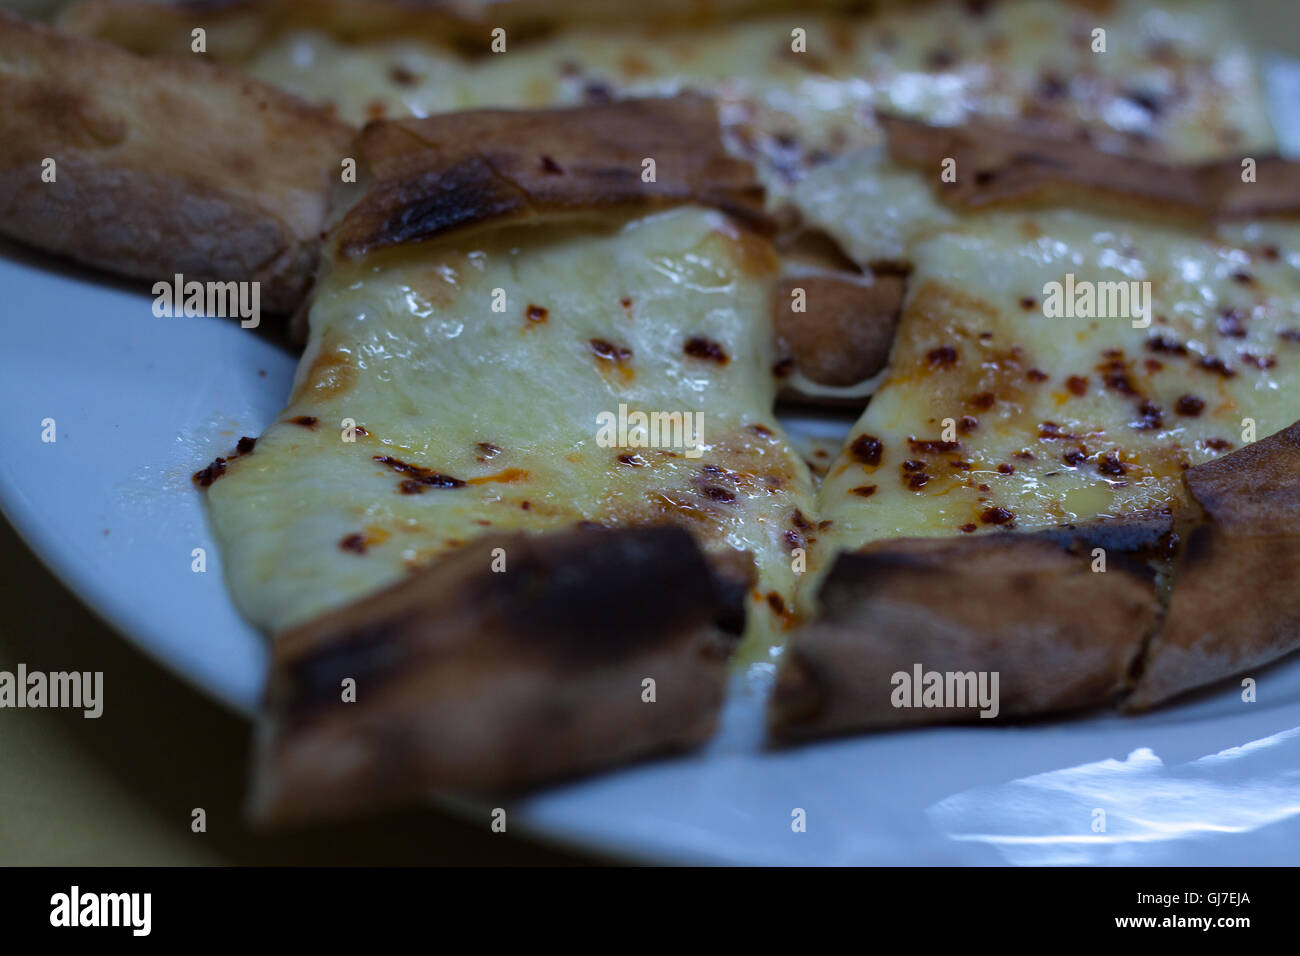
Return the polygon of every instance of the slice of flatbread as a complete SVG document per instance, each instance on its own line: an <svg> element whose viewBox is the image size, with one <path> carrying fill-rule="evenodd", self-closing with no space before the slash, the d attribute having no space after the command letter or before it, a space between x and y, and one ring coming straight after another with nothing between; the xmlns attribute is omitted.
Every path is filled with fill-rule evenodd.
<svg viewBox="0 0 1300 956"><path fill-rule="evenodd" d="M289 404L265 434L201 472L236 603L257 626L276 634L376 590L489 532L675 524L691 530L709 555L725 563L746 552L758 578L748 600L755 653L762 653L794 623L795 551L815 565L811 478L774 419L773 338L770 303L780 264L768 240L745 227L756 186L722 150L710 104L687 97L538 113L458 115L369 127L356 144L362 179L345 198L310 312L310 339ZM657 160L656 181L644 182L642 158Z"/></svg>
<svg viewBox="0 0 1300 956"><path fill-rule="evenodd" d="M1141 711L1190 690L1262 666L1300 647L1300 427L1299 423L1223 457L1191 468L1184 476L1189 493L1205 511L1205 522L1192 533L1175 573L1167 619L1143 666L1141 678L1125 708Z"/></svg>
<svg viewBox="0 0 1300 956"><path fill-rule="evenodd" d="M168 61L140 58L102 41L65 35L0 10L0 187L0 232L30 245L126 276L170 284L177 273L187 281L259 281L262 309L291 312L304 297L316 268L330 175L336 176L352 131L317 108L243 74L198 59Z"/></svg>
<svg viewBox="0 0 1300 956"><path fill-rule="evenodd" d="M339 611L281 635L276 642L264 716L260 719L250 812L256 821L269 823L372 809L423 796L436 788L498 791L695 745L711 734L726 682L735 636L724 630L744 596L716 577L687 532L672 527L628 530L562 532L541 536L499 535L479 540L430 567Z"/></svg>
<svg viewBox="0 0 1300 956"><path fill-rule="evenodd" d="M1152 516L1133 521L1099 522L1041 533L881 541L838 557L822 586L818 619L794 635L781 666L768 714L772 739L781 743L853 730L925 723L1015 718L1093 707L1111 702L1128 686L1129 673L1161 617L1154 574L1134 557L1159 550L1172 529L1169 517ZM1106 555L1099 572L1096 548Z"/></svg>
<svg viewBox="0 0 1300 956"><path fill-rule="evenodd" d="M795 623L796 567L816 565L811 478L773 417L771 296L780 264L768 240L746 226L758 224L753 177L722 150L711 103L687 96L547 112L466 114L369 126L356 143L361 181L344 193L310 311L310 339L289 404L264 434L199 472L234 600L253 622L274 636L277 665L269 706L274 730L267 811L378 792L394 773L413 785L484 786L525 783L697 739L718 703L718 669L696 662L705 623L717 620L714 578L728 589L726 627L747 633L748 656L764 658ZM369 707L299 721L297 695L333 705L334 669L319 683L298 678L337 645L348 666L364 670L398 659L403 678ZM565 644L571 680L555 682L551 660L510 657L508 631L528 622ZM562 536L580 528L661 528L685 528L709 561L708 573L685 537ZM642 712L640 677L675 680L671 719ZM645 653L605 667L599 648L623 632L646 635ZM548 710L573 715L583 702L613 726L581 730L570 717L537 723ZM478 694L449 694L465 667L484 668ZM483 536L522 531L548 536L475 545ZM412 643L448 646L447 656L408 657ZM642 180L643 156L657 162L655 181ZM487 567L499 546L502 571ZM459 747L472 726L473 752ZM631 619L610 617L620 603Z"/></svg>
<svg viewBox="0 0 1300 956"><path fill-rule="evenodd" d="M1046 140L995 138L979 127L933 131L897 119L885 123L908 141L862 163L845 197L872 198L885 213L869 224L851 215L819 223L857 259L907 265L907 291L897 335L880 387L820 486L818 508L823 548L844 552L830 577L806 576L800 607L814 623L797 637L779 675L773 733L809 736L848 727L970 716L966 711L903 712L879 696L855 702L851 685L871 677L877 687L910 652L927 671L1004 671L1022 683L1032 678L1005 658L1022 652L1050 677L1052 664L1034 656L1032 634L1059 633L1080 615L1063 585L1060 605L1017 592L1042 545L1027 543L1049 528L1150 513L1169 514L1168 541L1153 558L1157 594L1166 598L1175 546L1201 521L1198 489L1229 460L1214 461L1252 430L1278 430L1300 416L1300 289L1295 268L1300 245L1291 165L1279 161L1259 166L1271 179L1249 206L1267 220L1236 221L1242 202L1219 165L1164 166L1170 181L1150 189L1138 180L1102 176L1108 160ZM1256 602L1271 609L1230 638L1226 605L1209 628L1196 612L1232 547L1264 547L1257 539L1233 538L1213 524L1195 531L1174 590L1170 638L1160 638L1150 669L1128 706L1140 707L1284 652L1293 617L1285 595ZM1095 706L1124 688L1125 661L1140 673L1152 621L1135 630L1115 621L1093 621L1091 642L1061 639L1060 652L1084 677L1101 665L1106 691L1087 698ZM1085 704L1046 676L1036 697L1015 689L1013 713L1042 712ZM1130 217L1103 216L1047 204L1091 195L1150 200ZM941 153L953 152L966 185L940 185ZM796 731L785 726L810 707L817 711ZM933 568L942 566L956 584L946 592ZM1008 561L975 563L982 547ZM926 549L928 563L918 568L908 549ZM1241 494L1250 480L1237 465ZM962 632L964 619L983 622Z"/></svg>
<svg viewBox="0 0 1300 956"><path fill-rule="evenodd" d="M1182 472L1241 445L1245 417L1262 433L1279 430L1300 416L1300 289L1295 264L1300 253L1300 227L1294 219L1188 228L1141 219L1104 218L1068 208L947 215L906 242L912 270L889 365L872 400L820 489L820 518L834 522L825 543L846 550L883 538L1037 529L1061 523L1189 505Z"/></svg>

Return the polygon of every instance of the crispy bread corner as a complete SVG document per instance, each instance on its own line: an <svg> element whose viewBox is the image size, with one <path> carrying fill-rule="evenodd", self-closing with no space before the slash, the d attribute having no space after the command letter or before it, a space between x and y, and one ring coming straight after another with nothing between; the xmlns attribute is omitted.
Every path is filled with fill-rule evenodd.
<svg viewBox="0 0 1300 956"><path fill-rule="evenodd" d="M474 227L561 220L602 215L612 211L650 209L691 202L715 206L756 229L767 229L762 190L749 164L731 157L723 147L714 102L697 94L545 110L483 110L367 124L357 140L358 184L364 191L342 216L334 235L336 254L350 259L384 248L421 241Z"/></svg>
<svg viewBox="0 0 1300 956"><path fill-rule="evenodd" d="M1201 687L1271 662L1300 647L1300 422L1221 458L1189 469L1184 476L1188 492L1205 510L1205 523L1192 532L1174 575L1172 595L1164 627L1152 645L1133 693L1124 703L1124 710L1141 711Z"/></svg>
<svg viewBox="0 0 1300 956"><path fill-rule="evenodd" d="M712 732L726 681L726 661L735 640L725 624L735 614L733 587L714 573L686 530L662 527L483 538L392 587L276 637L265 711L260 723L250 814L262 823L329 815L419 797L438 787L477 791L514 788L696 744ZM355 680L355 702L344 700L344 681ZM655 700L644 700L647 677L655 681Z"/></svg>
<svg viewBox="0 0 1300 956"><path fill-rule="evenodd" d="M157 281L182 273L188 280L260 281L262 308L288 313L301 301L315 272L328 195L328 177L336 172L353 130L304 102L240 74L197 60L146 60L99 41L67 35L0 10L0 188L0 232L35 247L129 277ZM55 181L43 181L43 160L54 159Z"/></svg>

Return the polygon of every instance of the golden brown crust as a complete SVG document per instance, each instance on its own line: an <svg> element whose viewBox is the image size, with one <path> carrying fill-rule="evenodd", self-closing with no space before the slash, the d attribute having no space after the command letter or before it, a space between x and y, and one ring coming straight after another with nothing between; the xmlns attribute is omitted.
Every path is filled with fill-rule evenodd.
<svg viewBox="0 0 1300 956"><path fill-rule="evenodd" d="M1225 220L1263 217L1300 215L1300 162L1278 157L1261 157L1254 160L1253 180L1244 182L1242 161L1237 160L1206 164L1197 170L1201 189L1208 196L1218 218Z"/></svg>
<svg viewBox="0 0 1300 956"><path fill-rule="evenodd" d="M969 211L1016 206L1084 205L1088 208L1127 216L1142 215L1188 223L1253 215L1292 215L1300 213L1300 163L1270 156L1257 160L1257 182L1242 183L1240 164L1218 162L1200 165L1178 165L1135 156L1103 152L1085 143L1058 138L1021 126L976 119L962 126L941 127L889 113L877 116L887 137L887 148L893 161L933 172L940 197L955 206ZM948 159L956 160L955 181L940 182L941 164Z"/></svg>
<svg viewBox="0 0 1300 956"><path fill-rule="evenodd" d="M724 688L732 639L715 625L733 612L729 585L716 578L688 533L675 527L496 537L480 540L393 587L277 637L260 736L251 813L264 822L336 813L417 797L435 788L479 790L511 788L695 744L711 734ZM343 683L355 680L355 702L343 702ZM654 681L654 702L645 699L647 677ZM504 557L505 571L492 570L497 557Z"/></svg>
<svg viewBox="0 0 1300 956"><path fill-rule="evenodd" d="M1184 476L1189 493L1205 509L1207 522L1193 532L1176 571L1165 627L1153 643L1134 693L1124 704L1126 710L1141 711L1184 693L1272 661L1300 647L1300 487L1300 425L1296 425L1214 461L1190 469Z"/></svg>
<svg viewBox="0 0 1300 956"><path fill-rule="evenodd" d="M144 60L98 41L64 35L0 11L0 188L0 231L31 245L130 277L170 281L175 272L194 280L261 281L261 306L270 311L289 311L302 299L315 271L327 194L327 178L337 165L352 131L301 101L240 74L200 62ZM55 159L56 181L42 182L42 160Z"/></svg>
<svg viewBox="0 0 1300 956"><path fill-rule="evenodd" d="M1094 571L1090 545L1098 532L1083 526L1065 534L992 534L973 537L882 541L839 557L821 588L819 618L794 636L779 672L769 712L771 738L781 743L859 729L979 719L979 707L895 707L895 674L912 675L919 664L924 672L998 674L997 717L1025 717L1109 703L1126 686L1128 671L1160 616L1153 578L1147 568L1109 553L1105 572ZM1168 521L1152 525L1140 539L1153 542L1168 529Z"/></svg>
<svg viewBox="0 0 1300 956"><path fill-rule="evenodd" d="M355 144L363 194L347 211L335 232L338 254L351 258L379 248L420 241L486 223L497 225L556 220L689 203L713 205L756 227L763 227L762 190L748 164L730 157L722 145L713 101L688 93L673 98L634 100L564 109L532 110L484 110L368 124Z"/></svg>
<svg viewBox="0 0 1300 956"><path fill-rule="evenodd" d="M1300 533L1300 422L1224 456L1189 469L1183 476L1189 493L1202 507L1212 522L1227 531L1289 536Z"/></svg>
<svg viewBox="0 0 1300 956"><path fill-rule="evenodd" d="M888 360L906 288L905 278L893 274L866 276L839 249L829 237L811 230L781 247L784 277L776 288L774 304L778 375L789 368L800 373L794 378L783 377L782 398L829 403L827 394L808 391L808 384L842 390L866 382L883 370ZM851 403L862 405L865 394Z"/></svg>

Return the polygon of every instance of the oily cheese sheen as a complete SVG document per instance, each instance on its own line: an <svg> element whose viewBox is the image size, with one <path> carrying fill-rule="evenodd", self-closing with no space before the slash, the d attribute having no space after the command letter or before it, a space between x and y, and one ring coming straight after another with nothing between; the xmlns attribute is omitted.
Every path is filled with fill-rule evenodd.
<svg viewBox="0 0 1300 956"><path fill-rule="evenodd" d="M760 653L790 626L795 583L791 550L810 545L811 479L773 417L771 328L753 317L765 316L778 266L769 246L712 209L686 207L625 221L501 228L330 263L315 292L309 340L290 403L250 453L233 458L207 491L236 603L255 624L274 633L368 594L487 532L555 530L590 523L611 527L671 523L689 528L712 556L749 552L759 576L749 596L752 644ZM635 412L697 414L698 441L681 448L665 428L656 447L611 447L601 424L621 416ZM348 422L357 425L353 442L343 440Z"/></svg>
<svg viewBox="0 0 1300 956"><path fill-rule="evenodd" d="M571 28L537 40L509 38L505 52L492 53L485 35L482 54L468 57L433 44L410 40L346 43L314 31L286 31L245 65L254 75L333 108L349 122L486 107L536 108L625 96L669 95L688 88L708 93L721 101L723 122L737 132L746 151L764 157L759 168L772 186L821 156L879 140L871 109L882 109L943 124L959 123L972 114L1033 120L1049 130L1088 130L1098 146L1115 151L1151 152L1188 161L1271 147L1273 139L1251 56L1228 5L1207 2L1116 2L1101 9L1037 0L978 5L949 0L881 9L868 16L840 19L812 13L751 19L685 30ZM1093 51L1095 29L1105 29L1105 52Z"/></svg>
<svg viewBox="0 0 1300 956"><path fill-rule="evenodd" d="M805 221L834 237L846 254L865 269L883 263L907 263L911 245L919 237L946 229L956 222L956 214L942 203L920 171L899 167L886 156L883 145L849 152L814 169L793 188L792 198Z"/></svg>
<svg viewBox="0 0 1300 956"><path fill-rule="evenodd" d="M1286 427L1300 417L1300 226L1282 223L1221 226L1218 236L1056 210L968 216L914 242L908 295L885 378L820 488L821 517L834 521L828 547L856 548L874 539L1030 529L1185 504L1183 471ZM1128 314L1116 314L1098 292L1089 316L1084 291L1123 282L1133 296ZM1055 293L1073 289L1073 308L1056 310ZM1145 301L1151 324L1143 329L1139 310Z"/></svg>

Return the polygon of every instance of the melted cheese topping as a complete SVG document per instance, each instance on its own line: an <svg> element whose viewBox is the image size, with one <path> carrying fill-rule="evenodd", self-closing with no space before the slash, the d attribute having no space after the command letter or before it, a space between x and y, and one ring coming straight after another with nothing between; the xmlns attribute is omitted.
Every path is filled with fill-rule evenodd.
<svg viewBox="0 0 1300 956"><path fill-rule="evenodd" d="M334 263L318 284L310 315L311 336L291 401L250 455L235 458L207 493L237 604L252 621L273 633L366 594L486 532L565 529L586 522L615 526L671 522L684 526L713 554L744 550L753 556L760 576L749 613L753 653L766 651L791 623L795 582L790 549L810 545L811 479L773 417L772 334L765 317L778 265L766 242L738 232L722 214L685 207L612 227L521 227L374 254L358 263ZM620 404L631 412L702 414L698 458L663 434L658 447L609 447L601 442L602 412L618 416ZM361 427L354 443L342 440L345 419Z"/></svg>
<svg viewBox="0 0 1300 956"><path fill-rule="evenodd" d="M468 58L430 44L408 41L346 45L322 34L301 31L284 34L246 66L256 75L315 101L330 103L349 121L487 107L531 108L574 103L610 95L664 95L690 88L715 94L740 150L761 160L759 167L773 189L831 154L879 141L871 110L878 107L940 123L960 123L972 113L1004 118L1026 117L1070 131L1086 126L1100 147L1192 160L1270 149L1274 143L1253 63L1229 9L1213 2L1152 4L1123 0L1105 15L1047 0L998 3L979 15L956 1L923 4L845 21L809 14L748 20L711 28L647 34L646 29L572 29L535 42L509 43L504 53ZM1106 29L1106 53L1092 52L1092 30ZM792 52L793 29L806 30L806 52Z"/></svg>
<svg viewBox="0 0 1300 956"><path fill-rule="evenodd" d="M921 172L893 164L881 146L848 153L814 169L793 188L792 198L806 223L824 231L838 242L844 253L864 268L879 262L908 263L912 244L920 237L947 229L958 220L954 212L940 201Z"/></svg>
<svg viewBox="0 0 1300 956"><path fill-rule="evenodd" d="M1245 421L1260 439L1300 418L1300 226L1279 224L1226 227L1218 238L1060 211L969 217L915 244L909 292L886 376L820 489L821 517L834 520L827 545L852 549L874 539L1028 529L1183 504L1182 471L1252 440ZM1065 283L1074 275L1076 306L1086 282L1150 282L1151 327L1134 328L1132 314L1047 317L1046 284Z"/></svg>

